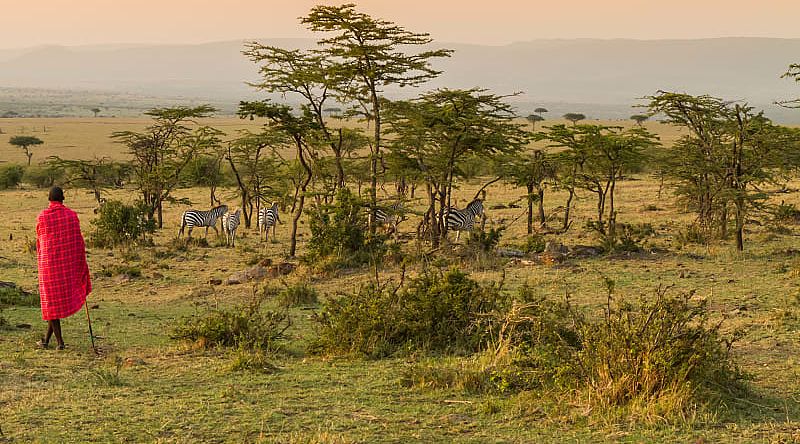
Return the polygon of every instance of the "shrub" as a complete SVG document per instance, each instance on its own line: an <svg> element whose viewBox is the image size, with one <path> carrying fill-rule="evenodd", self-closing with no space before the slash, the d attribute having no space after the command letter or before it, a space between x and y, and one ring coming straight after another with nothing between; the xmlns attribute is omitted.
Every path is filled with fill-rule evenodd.
<svg viewBox="0 0 800 444"><path fill-rule="evenodd" d="M172 338L193 341L205 347L223 346L243 348L252 350L273 351L277 350L279 341L285 339L284 333L291 325L291 321L287 314L261 310L263 298L255 297L250 301L240 306L236 306L228 310L222 309L213 309L203 315L186 319L173 329Z"/></svg>
<svg viewBox="0 0 800 444"><path fill-rule="evenodd" d="M697 224L688 225L685 230L680 230L675 237L675 242L679 249L691 244L697 244L706 245L710 242L712 237L708 230Z"/></svg>
<svg viewBox="0 0 800 444"><path fill-rule="evenodd" d="M482 342L488 338L489 330L479 327L487 314L500 309L506 301L498 286L493 284L481 285L462 272L454 270L444 273L426 270L408 283L391 289L373 284L365 286L356 292L326 302L321 313L316 315L317 337L310 346L313 351L335 354L349 354L374 358L380 358L400 353L412 352L469 353L479 350Z"/></svg>
<svg viewBox="0 0 800 444"><path fill-rule="evenodd" d="M99 272L100 275L107 277L111 277L120 275L124 275L133 278L138 278L142 276L141 268L137 266L133 265L114 265L108 266L104 264L101 264L101 269Z"/></svg>
<svg viewBox="0 0 800 444"><path fill-rule="evenodd" d="M600 247L606 252L624 251L631 252L642 251L642 242L648 237L655 235L655 230L650 223L628 224L630 223L614 223L613 229L608 222L588 221L587 228L595 232L600 242Z"/></svg>
<svg viewBox="0 0 800 444"><path fill-rule="evenodd" d="M16 187L21 181L24 174L23 166L12 164L10 165L0 165L0 190Z"/></svg>
<svg viewBox="0 0 800 444"><path fill-rule="evenodd" d="M288 286L281 291L278 295L279 304L284 307L293 307L315 305L318 303L318 293L314 287L305 283L300 283Z"/></svg>
<svg viewBox="0 0 800 444"><path fill-rule="evenodd" d="M670 404L671 413L682 414L708 399L707 395L724 393L739 388L743 376L733 362L729 352L732 341L722 339L719 333L721 323L710 321L706 301L692 302L693 292L668 297L666 287L659 287L653 301L640 299L637 305L623 300L613 301L610 295L604 318L599 322L581 322L577 329L582 346L575 354L575 363L583 384L591 393L590 397L599 405L616 407L632 403L640 405L657 407L660 401L667 400Z"/></svg>
<svg viewBox="0 0 800 444"><path fill-rule="evenodd" d="M309 252L305 259L309 263L318 261L327 262L333 267L359 266L364 264L379 262L385 253L386 249L386 237L382 235L370 235L366 212L364 211L365 203L348 189L344 188L339 190L333 204L316 208L309 212L309 222L311 234L311 238L308 244Z"/></svg>
<svg viewBox="0 0 800 444"><path fill-rule="evenodd" d="M64 169L53 165L47 165L43 166L30 166L25 169L21 181L27 184L33 185L39 188L48 188L52 186L63 178L65 174Z"/></svg>
<svg viewBox="0 0 800 444"><path fill-rule="evenodd" d="M774 224L789 223L796 223L800 222L800 212L794 204L787 204L783 201L771 210L772 216L772 221Z"/></svg>
<svg viewBox="0 0 800 444"><path fill-rule="evenodd" d="M545 236L537 234L533 234L526 237L525 243L520 249L526 254L536 254L544 252L546 244L546 240Z"/></svg>
<svg viewBox="0 0 800 444"><path fill-rule="evenodd" d="M258 348L254 349L250 349L240 346L233 356L230 367L231 371L247 371L270 374L277 372L278 368L268 360L268 354Z"/></svg>
<svg viewBox="0 0 800 444"><path fill-rule="evenodd" d="M97 218L91 222L96 228L91 234L91 244L103 248L114 247L119 245L128 246L143 239L146 234L154 232L155 228L154 221L148 221L145 216L145 211L142 204L128 205L116 200L109 200L99 209Z"/></svg>

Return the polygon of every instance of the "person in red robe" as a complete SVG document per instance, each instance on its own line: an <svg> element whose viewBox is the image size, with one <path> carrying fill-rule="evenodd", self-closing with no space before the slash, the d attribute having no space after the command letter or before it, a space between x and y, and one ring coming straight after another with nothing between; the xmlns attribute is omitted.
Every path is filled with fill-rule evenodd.
<svg viewBox="0 0 800 444"><path fill-rule="evenodd" d="M55 334L59 349L64 349L60 320L72 315L81 309L92 289L86 255L84 240L81 233L79 221L75 212L63 205L64 195L61 187L53 187L49 194L49 207L39 214L36 227L37 237L37 253L39 288L42 316L48 323L46 335L38 344L42 347L47 348L52 335Z"/></svg>

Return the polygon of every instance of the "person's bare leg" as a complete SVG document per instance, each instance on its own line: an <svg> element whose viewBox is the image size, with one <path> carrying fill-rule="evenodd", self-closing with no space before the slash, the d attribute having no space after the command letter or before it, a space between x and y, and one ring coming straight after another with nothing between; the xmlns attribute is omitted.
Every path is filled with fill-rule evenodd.
<svg viewBox="0 0 800 444"><path fill-rule="evenodd" d="M48 348L49 342L53 333L53 322L52 320L48 320L48 325L47 329L46 334L38 344L40 346L44 348Z"/></svg>
<svg viewBox="0 0 800 444"><path fill-rule="evenodd" d="M53 326L53 332L55 335L58 344L58 348L60 349L64 349L64 342L62 336L61 328L60 319L56 319L56 320L51 321Z"/></svg>

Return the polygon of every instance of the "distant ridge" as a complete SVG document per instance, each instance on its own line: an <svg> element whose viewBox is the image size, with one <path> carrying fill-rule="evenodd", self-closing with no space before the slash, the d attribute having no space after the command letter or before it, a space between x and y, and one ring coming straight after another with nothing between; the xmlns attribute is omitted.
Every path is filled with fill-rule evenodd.
<svg viewBox="0 0 800 444"><path fill-rule="evenodd" d="M479 86L504 94L520 91L525 93L513 99L523 114L540 105L555 104L569 110L571 104L586 106L597 103L596 109L574 109L597 118L625 118L638 98L662 89L714 95L729 99L744 100L764 109L778 121L800 121L800 111L787 111L772 105L775 101L800 96L800 85L780 77L791 62L800 62L800 39L730 37L692 40L564 39L537 40L496 46L439 43L435 45L456 50L452 58L436 62L445 73L425 87L467 88ZM244 82L258 78L256 66L240 54L244 41L225 41L191 45L104 45L88 47L49 46L14 50L0 50L0 87L99 90L130 94L211 100L235 105L239 100L259 96ZM306 48L314 46L313 39L257 39L276 46ZM416 94L415 90L401 89L386 92L394 97L406 97Z"/></svg>

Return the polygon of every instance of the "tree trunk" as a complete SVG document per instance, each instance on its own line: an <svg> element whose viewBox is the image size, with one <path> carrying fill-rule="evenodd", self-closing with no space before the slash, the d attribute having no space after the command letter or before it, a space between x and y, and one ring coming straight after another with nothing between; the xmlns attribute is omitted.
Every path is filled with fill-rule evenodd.
<svg viewBox="0 0 800 444"><path fill-rule="evenodd" d="M540 223L540 226L543 227L546 225L546 218L544 208L544 188L538 187L538 211Z"/></svg>
<svg viewBox="0 0 800 444"><path fill-rule="evenodd" d="M533 184L528 184L527 187L527 234L530 235L533 233Z"/></svg>

